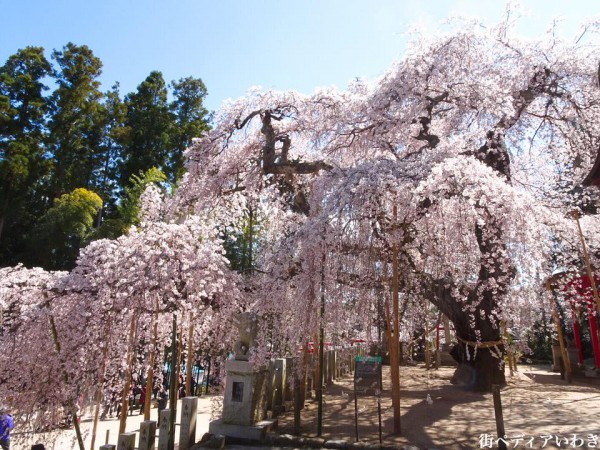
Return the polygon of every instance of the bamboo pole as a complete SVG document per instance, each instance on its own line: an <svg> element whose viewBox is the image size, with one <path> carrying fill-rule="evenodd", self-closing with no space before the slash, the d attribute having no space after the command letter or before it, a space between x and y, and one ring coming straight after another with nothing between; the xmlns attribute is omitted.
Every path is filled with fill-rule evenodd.
<svg viewBox="0 0 600 450"><path fill-rule="evenodd" d="M190 311L189 318L188 349L186 365L186 396L192 396L192 375L193 339L193 331L194 327L193 320L193 315Z"/></svg>
<svg viewBox="0 0 600 450"><path fill-rule="evenodd" d="M133 361L135 334L137 319L135 312L132 312L129 334L129 342L127 366L125 377L125 384L122 393L122 404L119 428L119 435L125 432L127 416L129 404L129 392L131 388L131 382Z"/></svg>
<svg viewBox="0 0 600 450"><path fill-rule="evenodd" d="M401 434L400 390L399 369L399 298L398 273L398 252L397 245L394 238L392 249L392 312L393 338L390 342L390 361L392 389L392 403L394 415L393 422L393 429L395 434ZM393 223L396 224L397 220L397 206L393 205Z"/></svg>
<svg viewBox="0 0 600 450"><path fill-rule="evenodd" d="M566 350L561 326L558 312L552 293L552 289L550 279L546 280L546 288L550 295L549 297L553 314L554 321L556 326L563 364L565 371L567 382L572 383L572 377L570 363Z"/></svg>

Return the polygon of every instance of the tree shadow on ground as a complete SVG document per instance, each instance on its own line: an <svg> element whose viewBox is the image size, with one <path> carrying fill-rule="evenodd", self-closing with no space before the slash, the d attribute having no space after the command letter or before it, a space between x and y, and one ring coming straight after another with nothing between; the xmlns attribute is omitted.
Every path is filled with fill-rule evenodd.
<svg viewBox="0 0 600 450"><path fill-rule="evenodd" d="M448 367L427 371L420 367L401 367L401 435L393 435L393 414L390 388L389 367L383 367L383 390L381 398L383 444L415 445L421 448L457 449L480 448L479 438L486 433L496 435L496 428L492 395L472 392L450 383L454 368ZM508 385L501 392L506 434L512 438L520 434L537 438L533 448L541 448L540 436L549 434L571 438L573 434L586 438L589 434L598 435L597 415L600 411L600 379L593 377L583 379L575 378L573 384L568 384L555 373L548 372L549 367L540 368L521 365L515 376L507 376ZM352 376L345 376L328 386L324 396L323 427L322 437L329 439L344 439L352 444L355 440L353 381ZM358 396L358 428L360 441L369 444L378 444L378 424L377 399L373 396ZM302 412L301 436L316 437L317 402L311 398ZM293 411L280 415L280 433L293 434ZM544 448L553 448L549 442ZM432 402L427 402L428 393Z"/></svg>
<svg viewBox="0 0 600 450"><path fill-rule="evenodd" d="M447 437L437 424L447 419L458 405L481 401L484 397L481 393L467 392L463 388L449 384L447 379L438 378L429 382L429 375L425 370L410 379L405 379L401 388L401 414L402 434L397 436L393 432L393 413L389 383L389 375L384 372L384 389L381 394L381 407L383 444L408 444L423 447L439 447L440 442L444 442L444 448L468 448L461 445L467 442L469 428L467 425L464 435L458 439ZM337 379L327 387L324 397L322 436L327 439L344 439L353 443L356 439L356 429L354 395L352 378ZM373 395L357 395L358 436L360 441L374 444L379 441L379 419L377 397ZM301 435L315 437L317 428L317 403L315 399L309 399L302 413ZM280 416L280 433L293 434L293 413ZM433 403L429 404L426 399L429 393ZM470 441L468 449L473 447L474 443Z"/></svg>
<svg viewBox="0 0 600 450"><path fill-rule="evenodd" d="M461 387L453 385L448 385L429 389L401 391L401 435L411 444L426 448L439 446L442 441L446 448L473 448L475 443L470 441L468 437L473 434L468 420L464 425L464 433L457 433L454 428L451 434L445 435L444 427L439 425L450 417L454 410L459 406L481 401L485 399L485 395L481 393L470 392ZM384 429L393 430L393 417L387 417ZM409 403L404 408L403 403ZM391 433L388 437L392 437Z"/></svg>

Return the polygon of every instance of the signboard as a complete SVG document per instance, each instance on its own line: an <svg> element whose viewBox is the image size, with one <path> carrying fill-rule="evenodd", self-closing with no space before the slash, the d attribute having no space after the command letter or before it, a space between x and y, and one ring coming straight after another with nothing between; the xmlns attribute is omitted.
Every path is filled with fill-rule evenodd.
<svg viewBox="0 0 600 450"><path fill-rule="evenodd" d="M380 398L382 387L382 357L370 357L355 357L354 387L355 424L356 441L359 442L358 417L358 405L357 394L369 394L377 396L379 427L379 438L380 446L382 442L381 404Z"/></svg>
<svg viewBox="0 0 600 450"><path fill-rule="evenodd" d="M377 395L381 392L382 386L382 357L357 357L355 360L354 387L355 393Z"/></svg>

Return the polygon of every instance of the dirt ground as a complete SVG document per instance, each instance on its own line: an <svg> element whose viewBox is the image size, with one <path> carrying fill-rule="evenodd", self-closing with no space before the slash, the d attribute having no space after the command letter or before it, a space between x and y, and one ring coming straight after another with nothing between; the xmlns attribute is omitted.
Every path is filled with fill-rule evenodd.
<svg viewBox="0 0 600 450"><path fill-rule="evenodd" d="M492 437L497 438L492 395L470 392L449 383L455 368L447 367L427 370L422 366L401 366L401 436L393 435L393 415L388 365L383 367L383 392L381 398L383 444L399 444L416 446L420 448L461 449L498 448L495 442L492 448L485 438ZM551 372L549 366L531 366L521 365L513 376L507 375L508 385L500 391L508 448L559 449L600 447L600 377L590 370L585 378L578 377L570 384L560 378L560 374ZM323 437L327 439L344 439L355 442L355 414L352 375L331 383L324 396ZM360 442L376 444L379 438L378 428L377 399L372 396L358 396L358 429ZM316 436L317 402L309 398L302 413L302 436ZM293 411L279 415L279 433L293 434ZM429 394L431 401L426 401Z"/></svg>

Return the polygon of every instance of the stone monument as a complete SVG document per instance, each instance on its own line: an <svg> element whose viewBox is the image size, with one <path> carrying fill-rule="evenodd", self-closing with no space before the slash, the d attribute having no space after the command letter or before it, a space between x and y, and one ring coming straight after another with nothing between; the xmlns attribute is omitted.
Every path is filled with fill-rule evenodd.
<svg viewBox="0 0 600 450"><path fill-rule="evenodd" d="M214 435L223 435L227 437L256 441L262 440L269 429L274 426L276 422L266 420L267 394L267 370L256 368L249 361L250 351L255 344L258 325L258 318L255 313L243 312L236 317L239 337L234 346L234 359L225 362L226 382L223 403L223 411L221 419L211 422L209 426L209 432Z"/></svg>

